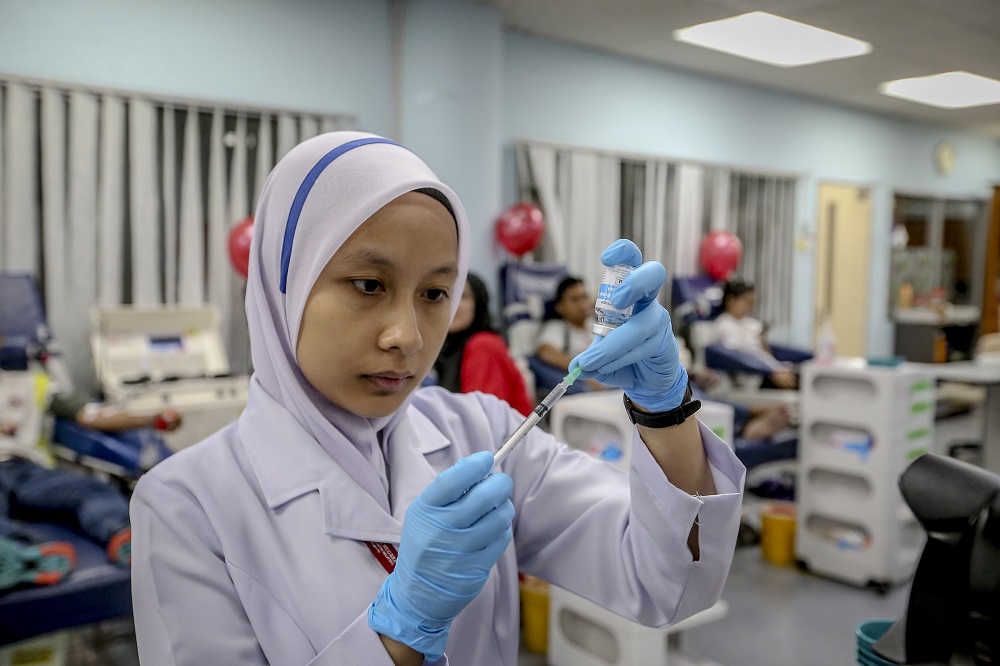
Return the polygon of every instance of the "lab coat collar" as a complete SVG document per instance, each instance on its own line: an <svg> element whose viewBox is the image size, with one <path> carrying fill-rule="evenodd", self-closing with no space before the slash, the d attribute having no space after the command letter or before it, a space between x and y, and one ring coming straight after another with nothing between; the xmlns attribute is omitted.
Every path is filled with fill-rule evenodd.
<svg viewBox="0 0 1000 666"><path fill-rule="evenodd" d="M239 422L242 443L269 508L273 510L312 491L318 491L323 511L324 531L332 536L363 541L399 543L405 509L438 473L425 460L425 455L449 446L450 442L428 419L411 405L389 434L386 450L393 510L390 514L388 497L374 497L357 483L282 406L261 392L270 403L266 409L244 410ZM249 437L243 434L248 431L255 434Z"/></svg>
<svg viewBox="0 0 1000 666"><path fill-rule="evenodd" d="M450 442L444 435L425 415L411 405L406 416L397 423L389 439L389 444L385 449L386 460L389 477L393 514L401 524L406 509L410 504L437 475L437 471L427 462L426 455L450 446Z"/></svg>

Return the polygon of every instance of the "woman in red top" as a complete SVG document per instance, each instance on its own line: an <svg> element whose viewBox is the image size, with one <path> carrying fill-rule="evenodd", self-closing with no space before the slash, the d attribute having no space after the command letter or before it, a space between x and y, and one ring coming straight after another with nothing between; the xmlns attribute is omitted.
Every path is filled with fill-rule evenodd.
<svg viewBox="0 0 1000 666"><path fill-rule="evenodd" d="M467 279L458 309L450 327L443 347L434 366L438 377L437 384L451 391L464 393L480 391L494 395L504 400L524 415L528 415L534 406L527 392L522 375L514 362L502 337L492 330L489 311L489 295L485 285L479 277L470 272Z"/></svg>

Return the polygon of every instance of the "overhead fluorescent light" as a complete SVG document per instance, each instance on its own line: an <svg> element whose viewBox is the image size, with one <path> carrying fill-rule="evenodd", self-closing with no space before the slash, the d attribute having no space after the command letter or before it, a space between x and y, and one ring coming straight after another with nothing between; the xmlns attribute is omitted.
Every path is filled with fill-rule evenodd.
<svg viewBox="0 0 1000 666"><path fill-rule="evenodd" d="M782 67L791 67L863 55L873 50L871 44L860 40L767 13L758 11L720 20L705 23L674 31L672 36L679 41Z"/></svg>
<svg viewBox="0 0 1000 666"><path fill-rule="evenodd" d="M933 75L903 79L881 83L878 90L884 94L942 108L961 108L1000 103L1000 81L963 71L955 71Z"/></svg>

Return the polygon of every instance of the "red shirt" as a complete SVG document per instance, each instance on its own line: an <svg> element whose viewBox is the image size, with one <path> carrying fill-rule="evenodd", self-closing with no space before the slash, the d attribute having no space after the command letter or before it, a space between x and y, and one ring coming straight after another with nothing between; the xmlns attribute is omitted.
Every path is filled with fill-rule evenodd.
<svg viewBox="0 0 1000 666"><path fill-rule="evenodd" d="M480 391L494 395L504 400L519 412L526 416L532 411L534 404L527 392L522 375L510 355L503 338L492 332L482 331L471 336L467 342L464 349L460 374L460 388L463 393Z"/></svg>

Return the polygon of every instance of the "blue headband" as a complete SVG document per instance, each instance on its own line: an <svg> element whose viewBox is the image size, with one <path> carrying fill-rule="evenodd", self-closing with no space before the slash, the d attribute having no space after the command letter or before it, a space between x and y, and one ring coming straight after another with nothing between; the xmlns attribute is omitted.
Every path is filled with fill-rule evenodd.
<svg viewBox="0 0 1000 666"><path fill-rule="evenodd" d="M378 137L372 137L359 139L342 144L322 157L309 172L300 186L293 201L287 221L282 245L280 273L280 293L286 293L287 277L289 267L293 241L299 218L306 199L313 186L325 168L337 158L349 151L360 146L371 144L387 144L402 147L390 140Z"/></svg>

